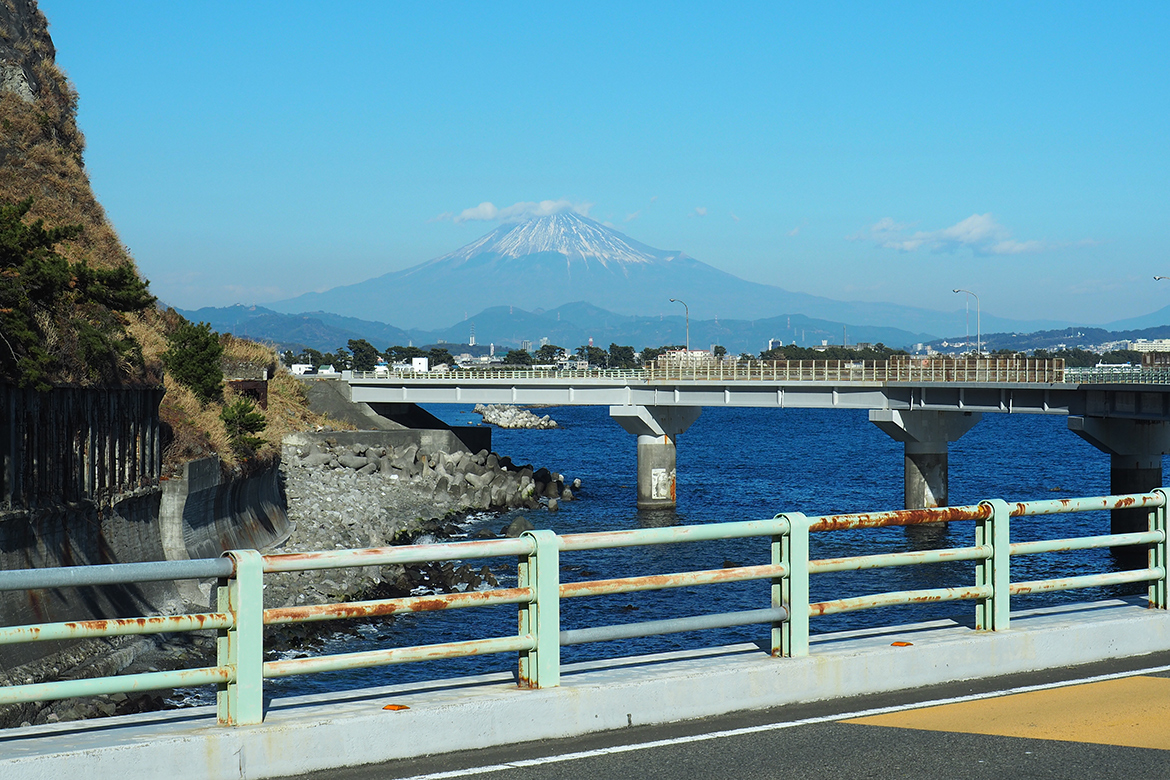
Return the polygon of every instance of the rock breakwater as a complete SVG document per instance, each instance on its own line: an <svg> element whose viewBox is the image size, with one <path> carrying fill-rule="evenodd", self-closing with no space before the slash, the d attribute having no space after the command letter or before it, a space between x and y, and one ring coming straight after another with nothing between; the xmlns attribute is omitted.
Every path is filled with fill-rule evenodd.
<svg viewBox="0 0 1170 780"><path fill-rule="evenodd" d="M541 417L526 409L504 404L477 404L474 408L474 412L481 415L485 423L491 424L501 428L520 429L555 429L559 425L546 414Z"/></svg>
<svg viewBox="0 0 1170 780"><path fill-rule="evenodd" d="M279 552L349 549L435 541L464 536L459 520L474 512L526 509L532 512L557 511L561 502L573 500L573 483L567 487L565 477L548 469L514 464L508 457L485 451L479 453L424 451L414 444L396 446L338 441L325 435L310 444L285 445L281 461L292 528L290 538ZM490 572L466 566L444 564L419 567L392 566L352 568L269 576L266 581L265 602L268 607L350 600L374 593L382 596L403 595L422 587L432 590L447 590L495 584Z"/></svg>

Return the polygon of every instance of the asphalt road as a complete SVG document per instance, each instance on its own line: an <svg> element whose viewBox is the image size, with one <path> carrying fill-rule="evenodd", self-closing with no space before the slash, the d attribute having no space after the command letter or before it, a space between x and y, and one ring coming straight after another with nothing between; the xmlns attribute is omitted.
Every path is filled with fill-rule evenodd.
<svg viewBox="0 0 1170 780"><path fill-rule="evenodd" d="M636 727L573 739L523 743L484 750L438 755L301 776L296 780L484 777L490 780L558 780L564 778L609 778L650 780L698 777L750 780L781 777L826 780L865 778L1079 778L1170 779L1170 656L1170 652L1085 666L924 688L911 691L741 713L663 726Z"/></svg>

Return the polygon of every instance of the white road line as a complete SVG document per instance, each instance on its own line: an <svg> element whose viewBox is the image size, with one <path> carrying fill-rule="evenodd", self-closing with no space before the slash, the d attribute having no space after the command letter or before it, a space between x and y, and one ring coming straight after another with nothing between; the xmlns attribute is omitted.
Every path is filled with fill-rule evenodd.
<svg viewBox="0 0 1170 780"><path fill-rule="evenodd" d="M413 776L402 780L436 780L486 774L519 768L572 761L595 757L705 741L786 729L800 726L845 720L956 703L975 701L1017 694L1058 688L1170 671L1170 664L1144 669L1007 689L887 707L878 708L714 732L550 756Z"/></svg>

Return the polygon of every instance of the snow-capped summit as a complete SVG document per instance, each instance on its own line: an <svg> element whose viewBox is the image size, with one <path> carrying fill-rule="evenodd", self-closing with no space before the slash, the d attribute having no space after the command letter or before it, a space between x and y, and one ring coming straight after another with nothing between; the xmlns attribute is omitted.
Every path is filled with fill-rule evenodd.
<svg viewBox="0 0 1170 780"><path fill-rule="evenodd" d="M361 282L270 304L273 309L287 313L325 311L406 328L434 329L448 326L493 306L516 306L523 310L550 309L581 301L617 314L675 316L679 307L669 299L686 300L691 317L762 319L785 313L799 313L860 325L887 325L895 320L927 333L932 312L888 305L838 302L743 280L678 251L660 250L638 242L606 226L569 210L502 224L475 241L439 258ZM512 341L541 336L518 331L509 337Z"/></svg>
<svg viewBox="0 0 1170 780"><path fill-rule="evenodd" d="M444 265L458 266L481 257L516 258L547 253L561 254L571 265L574 261L590 262L595 261L606 267L611 264L650 263L666 258L664 253L633 240L588 218L569 211L532 218L521 222L502 225L479 239L449 254L431 261L428 265Z"/></svg>

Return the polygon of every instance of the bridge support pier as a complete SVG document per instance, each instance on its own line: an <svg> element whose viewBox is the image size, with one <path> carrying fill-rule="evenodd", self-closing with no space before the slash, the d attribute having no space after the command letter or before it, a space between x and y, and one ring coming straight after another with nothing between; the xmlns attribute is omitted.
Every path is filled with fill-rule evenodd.
<svg viewBox="0 0 1170 780"><path fill-rule="evenodd" d="M880 409L869 411L869 419L882 430L896 440L904 443L904 508L909 509L932 508L948 505L948 443L957 440L981 420L981 413L922 410L907 411Z"/></svg>
<svg viewBox="0 0 1170 780"><path fill-rule="evenodd" d="M1068 428L1099 449L1111 455L1110 494L1145 493L1163 485L1162 455L1170 454L1170 421L1082 416L1069 416ZM1147 530L1147 510L1121 509L1111 511L1111 533L1128 533Z"/></svg>
<svg viewBox="0 0 1170 780"><path fill-rule="evenodd" d="M627 432L637 435L637 505L639 509L673 508L676 504L676 440L699 416L702 407L646 406L625 405L610 407L610 414Z"/></svg>

